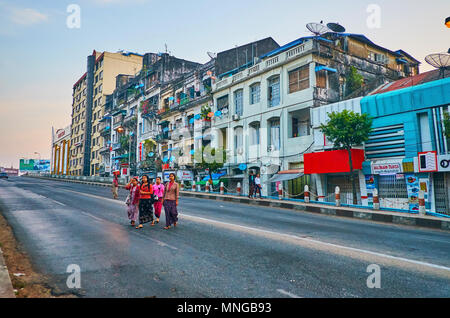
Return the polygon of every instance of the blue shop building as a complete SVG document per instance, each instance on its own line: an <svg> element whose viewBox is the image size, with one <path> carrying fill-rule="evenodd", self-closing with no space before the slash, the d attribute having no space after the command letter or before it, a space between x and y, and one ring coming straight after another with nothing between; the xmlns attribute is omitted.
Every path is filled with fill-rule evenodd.
<svg viewBox="0 0 450 318"><path fill-rule="evenodd" d="M369 141L365 143L365 159L362 171L365 177L365 184L370 206L373 187L378 189L381 206L389 208L413 211L418 211L418 193L420 189L425 192L426 206L428 212L450 215L450 138L446 137L444 121L450 109L450 71L435 70L384 85L361 100L361 111L370 115L373 119L373 129Z"/></svg>

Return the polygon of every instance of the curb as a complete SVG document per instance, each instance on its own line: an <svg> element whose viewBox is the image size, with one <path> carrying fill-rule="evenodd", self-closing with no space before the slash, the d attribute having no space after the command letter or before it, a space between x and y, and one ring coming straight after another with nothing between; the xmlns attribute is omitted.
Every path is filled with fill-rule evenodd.
<svg viewBox="0 0 450 318"><path fill-rule="evenodd" d="M403 225L420 227L450 231L450 218L446 218L431 216L424 216L416 214L411 214L399 212L381 211L376 211L367 209L359 208L338 207L312 203L307 203L287 201L272 199L250 199L246 197L242 197L230 195L224 195L213 193L209 193L186 191L180 191L180 194L187 197L194 197L198 198L239 203L260 206L282 208L309 213L316 213L341 217L354 218L362 220L396 224ZM42 177L33 177L42 179L67 182L87 184L97 186L110 187L110 184L95 182L61 179ZM119 187L124 188L121 184Z"/></svg>
<svg viewBox="0 0 450 318"><path fill-rule="evenodd" d="M15 294L13 289L8 270L5 264L2 251L0 248L0 298L15 298Z"/></svg>

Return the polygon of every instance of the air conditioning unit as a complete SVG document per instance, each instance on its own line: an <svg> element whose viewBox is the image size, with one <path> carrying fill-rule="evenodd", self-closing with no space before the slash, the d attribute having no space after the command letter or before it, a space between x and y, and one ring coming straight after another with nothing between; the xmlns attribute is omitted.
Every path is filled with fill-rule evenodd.
<svg viewBox="0 0 450 318"><path fill-rule="evenodd" d="M240 120L240 115L236 114L235 113L232 117L233 122L234 121L236 121Z"/></svg>

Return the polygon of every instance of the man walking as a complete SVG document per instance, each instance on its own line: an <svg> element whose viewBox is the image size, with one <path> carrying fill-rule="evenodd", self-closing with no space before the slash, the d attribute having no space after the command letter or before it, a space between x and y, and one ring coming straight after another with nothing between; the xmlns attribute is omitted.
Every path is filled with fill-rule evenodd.
<svg viewBox="0 0 450 318"><path fill-rule="evenodd" d="M112 187L113 197L114 199L118 199L118 188L119 186L117 174L114 174L114 177L112 183Z"/></svg>
<svg viewBox="0 0 450 318"><path fill-rule="evenodd" d="M248 197L251 198L253 196L255 188L255 177L252 170L250 170L249 173L249 193Z"/></svg>

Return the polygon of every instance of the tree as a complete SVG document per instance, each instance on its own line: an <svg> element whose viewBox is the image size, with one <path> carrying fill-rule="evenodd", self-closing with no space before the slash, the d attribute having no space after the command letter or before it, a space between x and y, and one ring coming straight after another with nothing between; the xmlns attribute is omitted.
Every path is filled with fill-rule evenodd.
<svg viewBox="0 0 450 318"><path fill-rule="evenodd" d="M194 155L195 163L196 167L204 170L208 169L211 182L212 180L212 174L221 168L222 168L227 158L225 149L219 148L212 148L208 145L209 146L202 146L202 152L196 151Z"/></svg>
<svg viewBox="0 0 450 318"><path fill-rule="evenodd" d="M345 95L347 96L349 95L361 87L364 79L363 76L358 73L356 68L353 66L351 66L349 71L347 72L346 79L346 91Z"/></svg>
<svg viewBox="0 0 450 318"><path fill-rule="evenodd" d="M327 124L321 124L320 129L334 145L335 148L347 150L349 158L350 173L352 185L353 203L357 205L356 189L351 152L352 146L360 145L368 140L371 131L372 119L366 114L359 114L352 111L344 110L341 112L335 112L329 113L329 120Z"/></svg>
<svg viewBox="0 0 450 318"><path fill-rule="evenodd" d="M445 131L445 136L448 138L450 138L450 114L446 112L444 112L444 118L443 122Z"/></svg>

